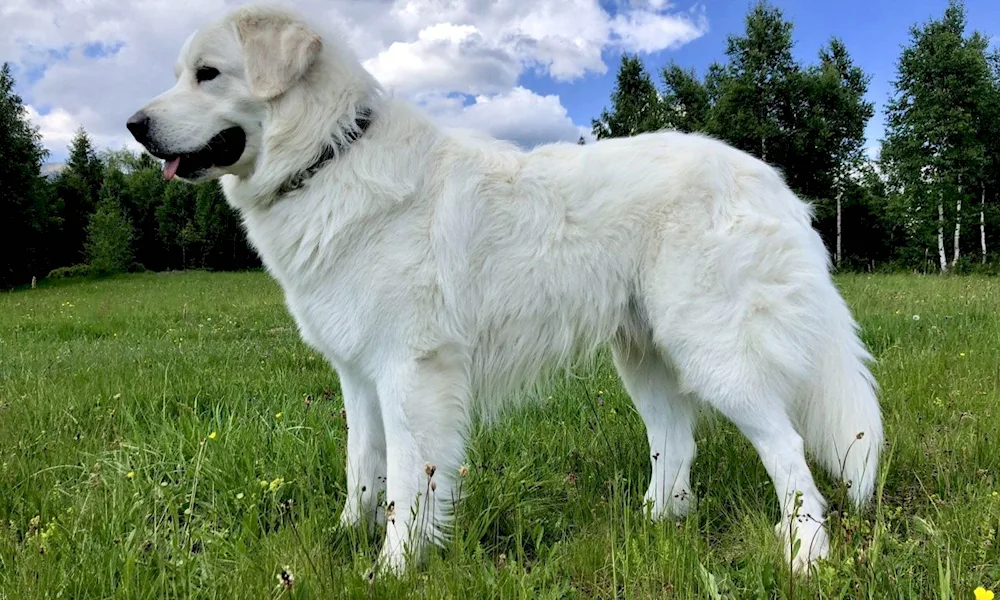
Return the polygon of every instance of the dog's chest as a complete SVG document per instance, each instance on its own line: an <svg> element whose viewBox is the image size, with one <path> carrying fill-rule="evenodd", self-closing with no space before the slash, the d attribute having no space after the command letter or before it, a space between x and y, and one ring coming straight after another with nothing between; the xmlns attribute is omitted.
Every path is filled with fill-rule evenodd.
<svg viewBox="0 0 1000 600"><path fill-rule="evenodd" d="M332 285L328 281L324 286L313 289L293 289L285 286L286 302L291 313L297 324L303 341L337 363L356 362L359 356L363 354L366 341L370 339L370 326L364 314L368 312L344 286Z"/></svg>

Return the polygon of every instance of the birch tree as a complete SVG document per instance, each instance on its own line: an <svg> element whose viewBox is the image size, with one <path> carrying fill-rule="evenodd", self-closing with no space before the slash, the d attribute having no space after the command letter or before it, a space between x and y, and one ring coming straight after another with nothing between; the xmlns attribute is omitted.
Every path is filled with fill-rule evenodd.
<svg viewBox="0 0 1000 600"><path fill-rule="evenodd" d="M712 109L706 127L709 132L773 165L780 167L793 179L796 172L792 165L801 159L793 139L797 130L795 102L801 69L793 58L792 24L784 18L779 9L763 1L755 4L745 18L744 34L728 36L726 54L728 61L725 65L713 65L706 78Z"/></svg>
<svg viewBox="0 0 1000 600"><path fill-rule="evenodd" d="M887 135L882 153L899 187L906 190L904 200L911 203L911 214L920 218L928 218L929 199L933 198L936 215L937 246L940 271L947 272L960 261L964 197L968 192L968 181L978 181L985 166L986 153L980 128L990 83L989 70L986 58L987 39L977 33L965 36L966 22L964 5L952 0L941 18L910 29L910 46L904 48L899 59L897 79L893 82L895 93L887 108ZM949 232L952 238L952 258L948 259L946 241Z"/></svg>
<svg viewBox="0 0 1000 600"><path fill-rule="evenodd" d="M816 194L823 198L834 197L836 219L835 248L834 252L835 262L839 267L843 258L843 207L845 190L851 180L863 180L862 167L864 160L865 127L874 114L874 105L865 99L870 77L854 64L843 42L836 38L820 51L820 63L810 74L814 81L808 88L811 98L808 123L812 123L814 141L805 146L813 149L812 159L818 162Z"/></svg>

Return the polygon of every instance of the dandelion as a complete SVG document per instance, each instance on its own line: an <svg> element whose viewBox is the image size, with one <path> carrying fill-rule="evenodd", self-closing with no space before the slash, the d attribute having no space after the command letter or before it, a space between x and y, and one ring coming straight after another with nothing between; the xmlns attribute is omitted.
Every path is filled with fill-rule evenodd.
<svg viewBox="0 0 1000 600"><path fill-rule="evenodd" d="M135 472L133 471L129 471L126 476L129 479L134 479L135 477Z"/></svg>
<svg viewBox="0 0 1000 600"><path fill-rule="evenodd" d="M281 412L277 412L275 415L275 419L281 419L283 413Z"/></svg>
<svg viewBox="0 0 1000 600"><path fill-rule="evenodd" d="M967 355L966 354L965 352L960 352L959 356L963 358Z"/></svg>
<svg viewBox="0 0 1000 600"><path fill-rule="evenodd" d="M217 437L217 433L216 431L212 431L209 435L208 438L211 440L215 440Z"/></svg>
<svg viewBox="0 0 1000 600"><path fill-rule="evenodd" d="M994 600L994 591L987 590L983 587L979 585L974 591L975 600Z"/></svg>

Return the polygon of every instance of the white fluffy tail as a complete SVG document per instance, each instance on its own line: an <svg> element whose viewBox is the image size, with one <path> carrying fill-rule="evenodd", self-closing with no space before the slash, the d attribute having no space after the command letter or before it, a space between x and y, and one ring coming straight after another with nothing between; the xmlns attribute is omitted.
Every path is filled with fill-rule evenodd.
<svg viewBox="0 0 1000 600"><path fill-rule="evenodd" d="M820 372L801 408L800 415L804 442L812 454L832 476L842 479L849 487L848 494L855 507L862 507L870 499L877 480L880 453L883 442L882 417L877 397L878 387L867 365L872 358L858 337L854 320L839 294L828 315L831 333L828 346L819 362Z"/></svg>

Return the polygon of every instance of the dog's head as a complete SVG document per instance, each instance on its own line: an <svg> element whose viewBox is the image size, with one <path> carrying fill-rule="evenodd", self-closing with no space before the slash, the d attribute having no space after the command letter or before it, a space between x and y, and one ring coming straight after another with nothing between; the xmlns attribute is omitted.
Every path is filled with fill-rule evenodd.
<svg viewBox="0 0 1000 600"><path fill-rule="evenodd" d="M134 138L153 155L164 160L164 177L199 182L229 174L244 175L251 173L261 151L265 125L272 103L298 85L317 61L323 46L320 36L295 16L271 8L251 7L238 10L196 32L184 43L175 67L176 84L130 117L127 126Z"/></svg>

